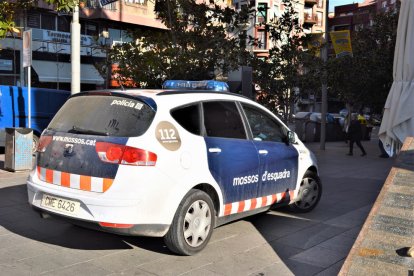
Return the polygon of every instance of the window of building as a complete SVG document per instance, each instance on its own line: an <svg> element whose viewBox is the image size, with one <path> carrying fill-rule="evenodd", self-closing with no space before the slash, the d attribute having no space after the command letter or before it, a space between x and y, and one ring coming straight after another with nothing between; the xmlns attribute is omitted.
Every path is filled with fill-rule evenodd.
<svg viewBox="0 0 414 276"><path fill-rule="evenodd" d="M362 24L357 24L354 26L354 30L357 31L359 31L363 29L364 27L364 25Z"/></svg>
<svg viewBox="0 0 414 276"><path fill-rule="evenodd" d="M274 13L276 17L280 17L279 16L281 13L279 4L274 4Z"/></svg>
<svg viewBox="0 0 414 276"><path fill-rule="evenodd" d="M391 0L390 3L391 4L395 4L396 2L396 0Z"/></svg>
<svg viewBox="0 0 414 276"><path fill-rule="evenodd" d="M56 30L56 17L55 15L47 14L41 14L41 29L50 30Z"/></svg>
<svg viewBox="0 0 414 276"><path fill-rule="evenodd" d="M207 136L211 137L232 138L242 139L246 139L246 134L243 122L239 112L235 103L234 102L214 101L212 102L207 102L203 103L204 119L204 123Z"/></svg>
<svg viewBox="0 0 414 276"><path fill-rule="evenodd" d="M36 12L28 12L27 15L27 27L34 28L36 28L40 29L40 13Z"/></svg>
<svg viewBox="0 0 414 276"><path fill-rule="evenodd" d="M99 34L98 26L96 24L88 22L81 22L81 34L85 35L94 36L98 36Z"/></svg>
<svg viewBox="0 0 414 276"><path fill-rule="evenodd" d="M257 32L257 36L258 44L256 48L261 49L267 49L267 32L263 29L258 29Z"/></svg>
<svg viewBox="0 0 414 276"><path fill-rule="evenodd" d="M323 0L317 0L317 7L319 8L323 8Z"/></svg>
<svg viewBox="0 0 414 276"><path fill-rule="evenodd" d="M382 8L386 8L387 6L387 1L383 1L381 4Z"/></svg>
<svg viewBox="0 0 414 276"><path fill-rule="evenodd" d="M147 5L147 0L125 0L126 3L137 4L143 5Z"/></svg>
<svg viewBox="0 0 414 276"><path fill-rule="evenodd" d="M322 12L318 12L316 13L317 19L317 26L322 26L323 24L323 14Z"/></svg>
<svg viewBox="0 0 414 276"><path fill-rule="evenodd" d="M258 3L257 17L256 20L257 23L266 23L267 21L267 3Z"/></svg>

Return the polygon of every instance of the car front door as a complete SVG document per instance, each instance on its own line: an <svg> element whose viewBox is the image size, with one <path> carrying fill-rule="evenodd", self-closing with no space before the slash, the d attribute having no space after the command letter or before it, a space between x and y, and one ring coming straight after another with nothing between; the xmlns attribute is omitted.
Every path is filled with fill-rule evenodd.
<svg viewBox="0 0 414 276"><path fill-rule="evenodd" d="M260 179L260 183L258 189L258 196L264 196L273 195L281 193L293 191L296 186L298 171L298 153L294 146L287 142L287 128L282 125L278 120L266 112L252 105L242 104L243 109L250 126L253 137L253 142L259 155L260 165L259 173Z"/></svg>

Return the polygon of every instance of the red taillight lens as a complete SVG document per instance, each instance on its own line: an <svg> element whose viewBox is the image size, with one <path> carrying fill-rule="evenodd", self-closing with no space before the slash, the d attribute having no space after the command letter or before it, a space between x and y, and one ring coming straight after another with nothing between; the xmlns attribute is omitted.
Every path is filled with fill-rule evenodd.
<svg viewBox="0 0 414 276"><path fill-rule="evenodd" d="M123 148L119 146L111 146L107 148L106 152L106 156L108 160L112 162L117 161L121 159L123 154Z"/></svg>
<svg viewBox="0 0 414 276"><path fill-rule="evenodd" d="M45 151L47 147L51 142L53 137L51 136L41 136L38 143L37 150L39 152L45 152Z"/></svg>
<svg viewBox="0 0 414 276"><path fill-rule="evenodd" d="M126 146L111 143L101 142L96 142L96 150L99 156L102 161L107 162L127 165L144 166L155 166L157 159L157 154L142 149Z"/></svg>

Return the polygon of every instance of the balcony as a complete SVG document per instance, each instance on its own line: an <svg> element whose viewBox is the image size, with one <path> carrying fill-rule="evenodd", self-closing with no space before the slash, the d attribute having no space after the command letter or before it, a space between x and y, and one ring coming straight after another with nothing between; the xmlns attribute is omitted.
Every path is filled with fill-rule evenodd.
<svg viewBox="0 0 414 276"><path fill-rule="evenodd" d="M80 2L83 2L84 8L88 8L95 9L100 8L99 0L85 0ZM116 2L112 2L114 3L111 3L102 7L102 9L114 11L116 10Z"/></svg>
<svg viewBox="0 0 414 276"><path fill-rule="evenodd" d="M318 1L316 0L305 0L305 5L308 6L312 6L316 4L317 4Z"/></svg>
<svg viewBox="0 0 414 276"><path fill-rule="evenodd" d="M315 13L304 13L304 23L306 24L313 25L317 23L318 21L318 19Z"/></svg>

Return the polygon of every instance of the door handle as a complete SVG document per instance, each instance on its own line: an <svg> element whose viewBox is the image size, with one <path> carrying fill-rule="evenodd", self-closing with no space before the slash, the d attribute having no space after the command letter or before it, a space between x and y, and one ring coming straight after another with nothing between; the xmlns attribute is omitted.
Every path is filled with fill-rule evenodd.
<svg viewBox="0 0 414 276"><path fill-rule="evenodd" d="M266 150L259 150L259 152L258 150L259 154L263 155L267 155L268 153L268 151Z"/></svg>
<svg viewBox="0 0 414 276"><path fill-rule="evenodd" d="M212 153L221 153L221 149L219 148L209 148L209 152Z"/></svg>

